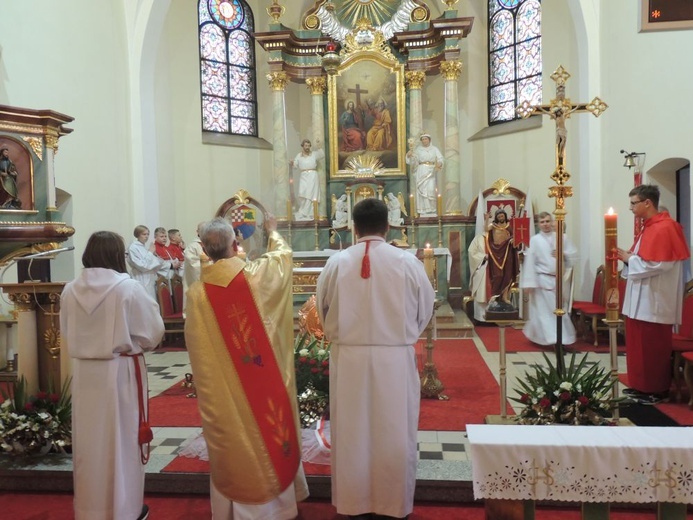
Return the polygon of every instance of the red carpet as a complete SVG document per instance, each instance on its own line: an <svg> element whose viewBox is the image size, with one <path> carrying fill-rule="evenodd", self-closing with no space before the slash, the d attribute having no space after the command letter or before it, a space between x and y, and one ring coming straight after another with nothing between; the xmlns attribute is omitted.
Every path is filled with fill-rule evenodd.
<svg viewBox="0 0 693 520"><path fill-rule="evenodd" d="M0 493L0 509L4 518L15 520L68 520L73 518L72 494L8 493ZM211 511L208 497L203 495L145 495L145 503L150 507L150 519L185 520L211 518ZM416 503L408 520L483 520L485 517L483 504L466 504ZM309 500L298 504L299 514L296 520L345 520L346 517L337 514L335 509L328 501ZM577 520L581 518L580 510L575 508L548 508L538 507L536 513L535 520ZM654 510L631 511L620 509L612 509L610 515L611 520L644 520L654 518ZM691 520L693 516L689 513L686 519Z"/></svg>
<svg viewBox="0 0 693 520"><path fill-rule="evenodd" d="M486 416L500 414L499 387L493 375L482 358L473 342L467 339L436 341L434 352L434 361L438 370L438 377L445 387L443 393L449 397L449 402L430 399L422 399L418 430L457 431L466 431L466 424L483 424ZM425 350L417 345L417 353L421 368L425 359Z"/></svg>
<svg viewBox="0 0 693 520"><path fill-rule="evenodd" d="M187 398L186 396L192 390L181 386L182 379L161 394L149 400L149 418L151 427L159 427L163 426L172 427L197 427L201 426L201 419L195 398Z"/></svg>
<svg viewBox="0 0 693 520"><path fill-rule="evenodd" d="M505 332L506 348L506 352L510 353L523 352L553 352L553 346L547 346L543 347L535 344L529 341L521 330L506 327ZM486 347L488 352L498 352L500 348L499 328L492 326L476 326L475 331ZM595 347L592 342L586 341L579 337L574 344L568 347L578 352L591 352L608 353L608 338L600 338L599 346ZM625 346L619 345L619 352L625 352Z"/></svg>

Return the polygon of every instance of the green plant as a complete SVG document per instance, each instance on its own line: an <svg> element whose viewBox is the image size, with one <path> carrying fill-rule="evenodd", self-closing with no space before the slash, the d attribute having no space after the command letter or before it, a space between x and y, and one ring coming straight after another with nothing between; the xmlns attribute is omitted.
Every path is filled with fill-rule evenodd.
<svg viewBox="0 0 693 520"><path fill-rule="evenodd" d="M560 375L547 356L543 355L546 365L533 365L534 372L526 374L526 381L518 380L519 388L514 389L520 397L511 397L510 399L524 406L517 419L520 424L561 424L594 425L613 424L611 414L615 401L610 395L615 382L608 371L596 363L588 366L586 353L578 363L574 352L564 374Z"/></svg>
<svg viewBox="0 0 693 520"><path fill-rule="evenodd" d="M324 338L318 339L309 333L305 333L296 337L294 353L294 359L296 376L297 392L299 396L310 390L321 394L325 396L329 396L329 367L330 345L326 342Z"/></svg>
<svg viewBox="0 0 693 520"><path fill-rule="evenodd" d="M64 453L71 444L71 406L70 379L65 381L59 393L54 392L51 383L48 391L39 391L36 395L28 396L26 380L23 376L10 387L10 392L0 391L4 400L0 406L0 448L5 453L23 455L56 452Z"/></svg>

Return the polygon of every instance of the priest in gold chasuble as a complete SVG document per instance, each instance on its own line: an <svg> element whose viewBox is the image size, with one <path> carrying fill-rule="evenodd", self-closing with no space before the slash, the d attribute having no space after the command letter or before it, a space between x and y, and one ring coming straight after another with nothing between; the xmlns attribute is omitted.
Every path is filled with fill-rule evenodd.
<svg viewBox="0 0 693 520"><path fill-rule="evenodd" d="M254 518L289 519L297 515L296 501L308 497L307 488L301 465L299 426L293 360L292 251L276 230L276 220L272 216L264 221L269 235L268 252L256 260L247 263L236 255L237 245L232 227L225 219L217 218L202 226L200 237L206 253L214 263L202 269L201 280L192 284L187 294L185 335L196 386L204 436L208 447L210 465L212 508L215 518L250 519Z"/></svg>

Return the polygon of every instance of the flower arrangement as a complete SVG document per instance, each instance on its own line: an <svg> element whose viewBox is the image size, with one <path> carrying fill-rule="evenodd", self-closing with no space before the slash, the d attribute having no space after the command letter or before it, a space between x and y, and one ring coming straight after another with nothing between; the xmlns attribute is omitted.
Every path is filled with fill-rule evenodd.
<svg viewBox="0 0 693 520"><path fill-rule="evenodd" d="M597 425L614 425L611 414L615 401L611 396L611 390L615 382L610 373L598 364L587 366L587 353L578 363L574 352L562 376L544 353L544 358L547 366L535 365L533 374L526 374L526 381L519 380L519 388L515 389L519 396L509 398L524 406L516 420L521 424L545 425L550 424Z"/></svg>
<svg viewBox="0 0 693 520"><path fill-rule="evenodd" d="M0 448L2 452L14 455L27 455L44 454L53 452L65 453L71 445L71 396L69 392L70 381L66 380L59 393L41 391L32 396L28 396L26 379L22 376L10 389L10 395L2 391L3 402L0 406Z"/></svg>
<svg viewBox="0 0 693 520"><path fill-rule="evenodd" d="M319 339L309 333L304 333L296 337L294 352L294 361L299 408L302 426L307 427L322 416L327 410L329 402L329 367L330 345L325 341L324 337Z"/></svg>

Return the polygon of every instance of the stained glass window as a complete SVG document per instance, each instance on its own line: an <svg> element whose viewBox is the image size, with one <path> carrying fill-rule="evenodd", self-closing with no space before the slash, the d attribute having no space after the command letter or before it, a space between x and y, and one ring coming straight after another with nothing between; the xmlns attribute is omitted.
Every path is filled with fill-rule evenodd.
<svg viewBox="0 0 693 520"><path fill-rule="evenodd" d="M542 104L541 14L541 0L488 0L489 12L489 125L519 119L514 109L526 99L532 104Z"/></svg>
<svg viewBox="0 0 693 520"><path fill-rule="evenodd" d="M245 0L198 0L200 69L202 121L202 129L206 131L242 135L257 136L257 106L255 61L253 32L254 28L253 13Z"/></svg>

